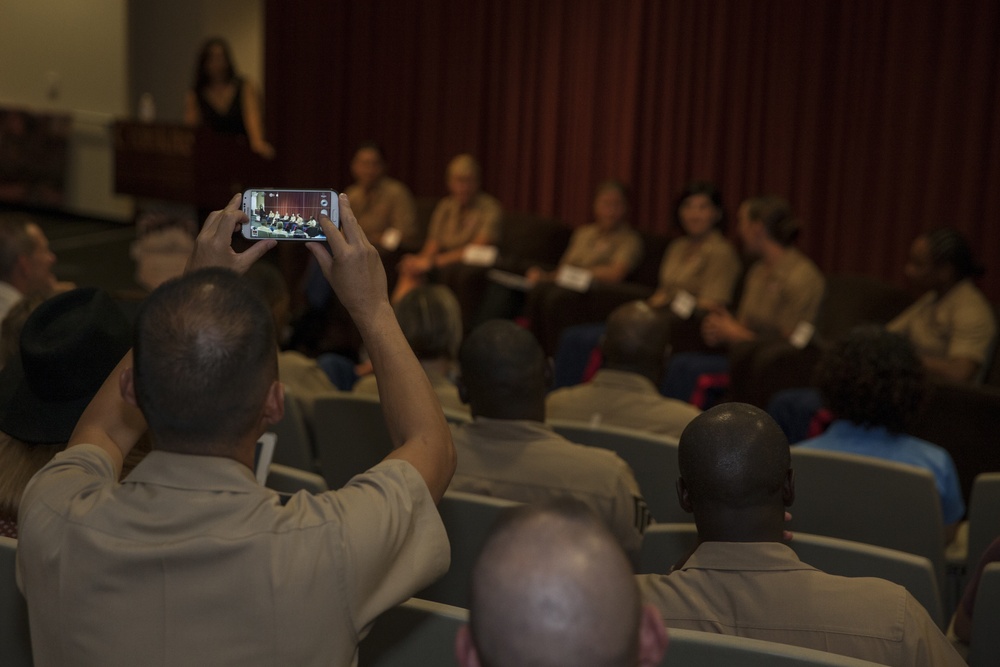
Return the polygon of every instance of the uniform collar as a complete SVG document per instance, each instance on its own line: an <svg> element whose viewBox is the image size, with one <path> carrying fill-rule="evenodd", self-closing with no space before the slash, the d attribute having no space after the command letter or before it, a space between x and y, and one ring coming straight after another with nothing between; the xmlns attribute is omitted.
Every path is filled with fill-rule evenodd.
<svg viewBox="0 0 1000 667"><path fill-rule="evenodd" d="M142 484L186 490L202 490L252 493L263 488L258 483L252 471L240 462L226 457L193 455L153 450L148 454L122 482L122 484Z"/></svg>

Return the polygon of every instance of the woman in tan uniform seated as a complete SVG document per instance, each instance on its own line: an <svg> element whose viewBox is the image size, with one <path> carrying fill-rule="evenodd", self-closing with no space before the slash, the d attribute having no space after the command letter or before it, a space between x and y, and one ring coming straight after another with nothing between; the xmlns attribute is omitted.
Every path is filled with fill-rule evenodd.
<svg viewBox="0 0 1000 667"><path fill-rule="evenodd" d="M454 158L448 165L446 179L449 195L441 200L433 212L424 246L418 254L406 254L398 265L399 279L392 296L393 303L397 302L411 290L427 281L428 274L435 270L461 261L466 248L471 245L495 245L499 238L502 209L498 200L480 190L480 167L472 155L462 154Z"/></svg>

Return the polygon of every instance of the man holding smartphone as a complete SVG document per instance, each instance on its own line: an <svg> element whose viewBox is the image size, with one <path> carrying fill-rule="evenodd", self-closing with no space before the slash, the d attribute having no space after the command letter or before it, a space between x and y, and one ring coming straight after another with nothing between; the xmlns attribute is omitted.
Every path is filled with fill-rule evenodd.
<svg viewBox="0 0 1000 667"><path fill-rule="evenodd" d="M427 378L403 337L387 298L384 269L357 223L346 197L341 195L342 233L323 217L330 253L314 242L308 246L362 333L380 383L387 426L397 447L384 461L338 490L314 496L300 492L283 507L275 493L256 484L251 469L255 444L261 433L283 416L283 389L277 378L275 333L268 309L237 277L277 242L266 239L240 255L231 249L231 235L246 219L237 197L207 219L184 277L167 283L151 295L138 316L136 346L110 375L82 416L66 449L32 479L21 503L17 580L28 600L35 665L211 664L216 665L352 665L357 642L379 613L412 595L447 569L450 547L435 505L448 486L456 461L447 423ZM116 480L124 458L148 425L155 449L121 485Z"/></svg>

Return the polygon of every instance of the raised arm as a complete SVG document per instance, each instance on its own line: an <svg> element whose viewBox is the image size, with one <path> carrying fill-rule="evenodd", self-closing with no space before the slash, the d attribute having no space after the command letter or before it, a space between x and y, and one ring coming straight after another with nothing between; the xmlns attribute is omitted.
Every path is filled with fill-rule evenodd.
<svg viewBox="0 0 1000 667"><path fill-rule="evenodd" d="M435 502L442 497L449 484L455 468L456 457L450 433L439 402L424 371L403 336L388 298L385 273L377 251L368 241L355 218L346 195L340 194L341 234L325 216L319 219L331 249L329 253L318 243L307 244L336 294L351 315L361 334L379 382L379 392L386 423L395 448L387 458L398 458L410 462L423 477Z"/></svg>

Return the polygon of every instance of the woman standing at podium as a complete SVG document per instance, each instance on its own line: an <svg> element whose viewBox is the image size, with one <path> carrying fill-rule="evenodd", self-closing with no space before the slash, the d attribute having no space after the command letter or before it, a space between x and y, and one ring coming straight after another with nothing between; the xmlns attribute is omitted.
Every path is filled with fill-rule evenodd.
<svg viewBox="0 0 1000 667"><path fill-rule="evenodd" d="M185 103L185 123L194 126L205 126L214 131L225 134L246 136L253 151L262 157L269 159L274 157L274 148L264 138L262 115L258 95L252 83L236 74L229 48L226 42L220 38L211 38L204 43L199 55L194 88L187 92Z"/></svg>

